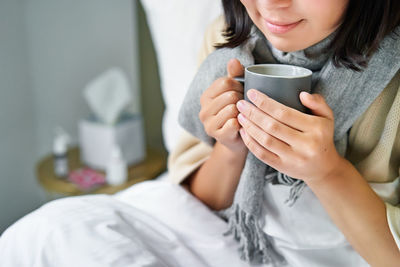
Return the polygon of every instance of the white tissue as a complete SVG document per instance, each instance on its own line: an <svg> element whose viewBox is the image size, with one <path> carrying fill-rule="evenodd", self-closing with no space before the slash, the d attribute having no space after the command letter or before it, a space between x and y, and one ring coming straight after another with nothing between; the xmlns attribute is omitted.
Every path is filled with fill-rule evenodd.
<svg viewBox="0 0 400 267"><path fill-rule="evenodd" d="M84 90L84 97L92 111L100 121L106 124L111 125L115 124L120 116L132 100L132 95L129 84L128 79L123 71L119 68L115 67L103 73L88 84Z"/></svg>

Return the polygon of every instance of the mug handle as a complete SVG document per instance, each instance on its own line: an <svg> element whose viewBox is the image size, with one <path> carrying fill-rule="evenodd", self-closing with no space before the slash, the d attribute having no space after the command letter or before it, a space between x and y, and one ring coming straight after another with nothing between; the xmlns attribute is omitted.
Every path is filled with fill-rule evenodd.
<svg viewBox="0 0 400 267"><path fill-rule="evenodd" d="M233 77L233 79L239 82L244 85L245 79L244 77L240 76L238 77Z"/></svg>

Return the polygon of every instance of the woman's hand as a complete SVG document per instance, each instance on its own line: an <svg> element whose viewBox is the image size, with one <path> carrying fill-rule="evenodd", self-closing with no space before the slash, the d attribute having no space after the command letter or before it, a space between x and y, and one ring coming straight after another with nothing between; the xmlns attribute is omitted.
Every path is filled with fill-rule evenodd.
<svg viewBox="0 0 400 267"><path fill-rule="evenodd" d="M334 145L334 114L321 95L301 93L300 99L304 106L308 107L314 115L309 115L290 108L275 101L263 94L255 90L249 90L248 96L254 105L246 101L239 101L237 105L240 112L239 121L243 127L240 131L245 144L253 154L268 165L292 177L304 180L319 200L333 221L357 252L372 266L395 266L399 261L399 251L388 224L386 207L384 202L372 189L365 179L350 162L339 155Z"/></svg>
<svg viewBox="0 0 400 267"><path fill-rule="evenodd" d="M204 126L206 133L212 137L232 151L248 151L239 134L240 125L237 119L238 112L236 104L239 100L243 99L243 86L237 81L233 79L233 77L243 75L244 68L237 59L231 59L227 65L228 77L223 77L216 80L211 85L202 95L200 100L201 106L199 117Z"/></svg>
<svg viewBox="0 0 400 267"><path fill-rule="evenodd" d="M294 178L301 179L306 182L327 177L333 173L343 158L338 153L335 147L333 139L334 133L334 114L321 95L302 92L300 98L302 104L310 109L313 115L306 114L286 106L270 98L264 94L254 89L250 89L247 95L254 105L244 100L237 103L237 107L240 112L238 119L243 128L240 133L244 142L250 151L259 159L277 170Z"/></svg>

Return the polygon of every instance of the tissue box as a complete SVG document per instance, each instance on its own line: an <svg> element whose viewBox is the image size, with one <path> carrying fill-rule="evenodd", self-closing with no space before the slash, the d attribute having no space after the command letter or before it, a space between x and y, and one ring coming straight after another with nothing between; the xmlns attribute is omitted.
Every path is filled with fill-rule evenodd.
<svg viewBox="0 0 400 267"><path fill-rule="evenodd" d="M111 126L99 122L93 117L79 121L79 131L80 155L81 161L90 167L96 169L105 170L111 154L112 147L114 143L119 145L124 158L128 165L137 163L144 159L146 155L145 146L145 141L143 131L143 124L141 116L137 115L126 115L116 124Z"/></svg>

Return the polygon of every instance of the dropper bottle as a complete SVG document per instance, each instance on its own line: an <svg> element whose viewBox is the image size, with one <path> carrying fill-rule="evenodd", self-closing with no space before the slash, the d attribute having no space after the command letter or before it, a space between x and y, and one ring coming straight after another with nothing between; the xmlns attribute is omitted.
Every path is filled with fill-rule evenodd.
<svg viewBox="0 0 400 267"><path fill-rule="evenodd" d="M113 185L119 185L125 183L127 180L128 175L127 174L127 165L124 159L123 158L120 147L118 145L114 144L112 147L110 158L106 169L106 180L108 184Z"/></svg>
<svg viewBox="0 0 400 267"><path fill-rule="evenodd" d="M57 127L55 131L55 137L53 143L53 161L54 171L55 175L59 177L60 178L65 178L69 175L68 156L67 158L68 144L70 139L68 135L61 127Z"/></svg>

